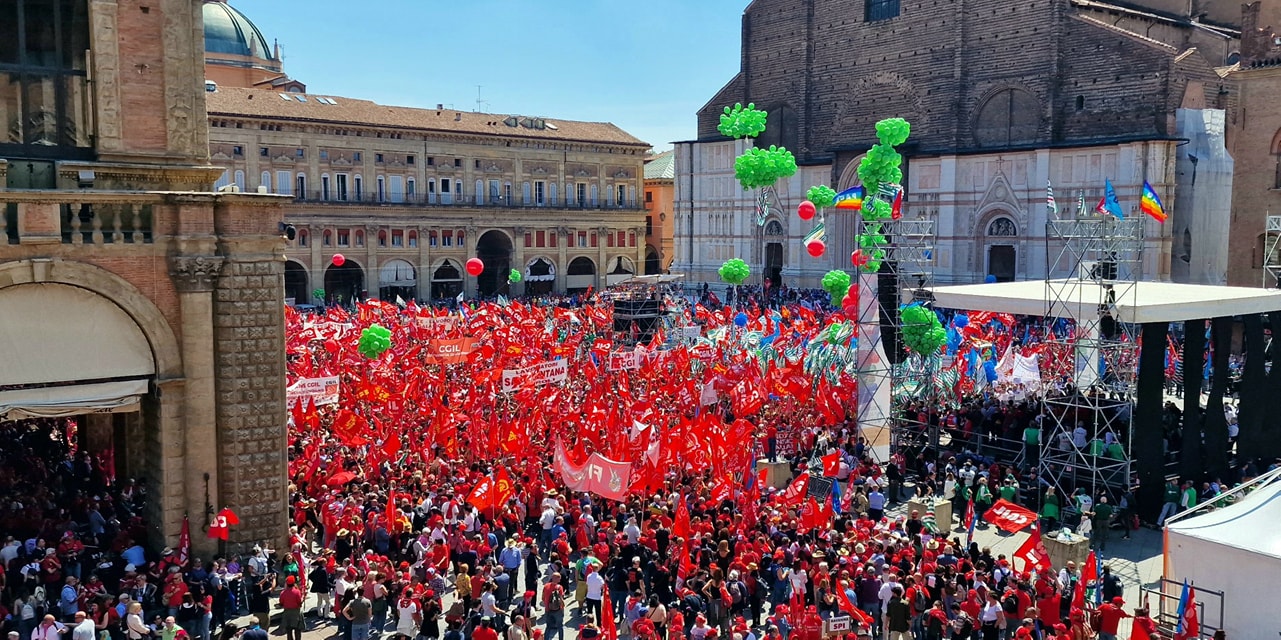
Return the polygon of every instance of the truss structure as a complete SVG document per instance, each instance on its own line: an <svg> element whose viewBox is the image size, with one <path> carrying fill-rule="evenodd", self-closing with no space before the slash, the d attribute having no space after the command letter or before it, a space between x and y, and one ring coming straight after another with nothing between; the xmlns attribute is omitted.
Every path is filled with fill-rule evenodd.
<svg viewBox="0 0 1281 640"><path fill-rule="evenodd" d="M934 406L935 378L939 368L939 359L906 354L901 344L901 321L898 306L915 300L925 304L932 304L936 237L936 221L924 218L903 219L880 222L881 234L886 237L885 258L879 273L859 275L860 295L858 326L858 423L861 433L872 445L890 443L891 450L938 441L937 424L932 433L927 425L917 419L916 406ZM861 221L858 228L861 234L867 223Z"/></svg>
<svg viewBox="0 0 1281 640"><path fill-rule="evenodd" d="M1264 244L1265 253L1263 257L1263 279L1262 286L1266 288L1273 287L1281 289L1281 215L1270 215L1266 216L1265 240Z"/></svg>
<svg viewBox="0 0 1281 640"><path fill-rule="evenodd" d="M1048 353L1068 355L1075 366L1056 383L1060 390L1046 393L1038 467L1041 479L1055 485L1064 497L1077 488L1086 488L1095 496L1104 486L1115 493L1131 483L1132 409L1136 391L1138 328L1115 321L1118 306L1136 303L1137 283L1141 279L1143 224L1141 217L1122 219L1079 212L1047 222L1047 251L1046 318L1066 319L1072 329L1048 339ZM1080 428L1085 430L1085 447L1081 445Z"/></svg>

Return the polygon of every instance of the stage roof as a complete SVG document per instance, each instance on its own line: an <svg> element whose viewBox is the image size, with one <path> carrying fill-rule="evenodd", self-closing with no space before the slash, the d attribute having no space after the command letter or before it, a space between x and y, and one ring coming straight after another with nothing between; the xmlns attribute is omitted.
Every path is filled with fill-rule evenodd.
<svg viewBox="0 0 1281 640"><path fill-rule="evenodd" d="M1149 281L1133 282L1113 282L1119 321L1127 323L1176 322L1266 312L1281 311L1281 291L1258 288L1183 284ZM936 306L940 308L1050 317L1070 317L1083 318L1097 313L1105 294L1104 284L1092 280L1056 279L935 287L933 291Z"/></svg>

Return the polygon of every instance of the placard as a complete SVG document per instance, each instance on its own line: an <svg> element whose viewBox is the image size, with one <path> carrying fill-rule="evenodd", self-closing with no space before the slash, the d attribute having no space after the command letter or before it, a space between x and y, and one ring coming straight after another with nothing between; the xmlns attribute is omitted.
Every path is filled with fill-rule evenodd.
<svg viewBox="0 0 1281 640"><path fill-rule="evenodd" d="M545 384L561 382L567 379L568 361L564 359L560 359L513 370L504 370L502 374L502 390L507 393L525 386L539 386Z"/></svg>
<svg viewBox="0 0 1281 640"><path fill-rule="evenodd" d="M300 400L304 401L308 398L312 398L316 406L330 405L339 403L340 387L340 378L336 376L328 376L330 377L301 379L288 387L286 391L287 406L292 406Z"/></svg>
<svg viewBox="0 0 1281 640"><path fill-rule="evenodd" d="M628 351L624 352L614 352L610 353L608 365L608 370L612 372L617 371L625 371L639 369L641 366L644 354L639 351Z"/></svg>

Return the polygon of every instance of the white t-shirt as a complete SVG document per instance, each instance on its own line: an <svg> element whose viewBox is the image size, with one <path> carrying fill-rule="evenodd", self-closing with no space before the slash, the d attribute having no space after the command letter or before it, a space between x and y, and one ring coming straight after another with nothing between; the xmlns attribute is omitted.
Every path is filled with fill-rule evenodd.
<svg viewBox="0 0 1281 640"><path fill-rule="evenodd" d="M605 584L604 578L600 574L598 570L589 574L586 578L586 597L589 599L598 600L602 599L603 595L602 591Z"/></svg>
<svg viewBox="0 0 1281 640"><path fill-rule="evenodd" d="M540 516L540 524L543 530L549 530L554 526L556 515L555 510L549 507L545 507Z"/></svg>
<svg viewBox="0 0 1281 640"><path fill-rule="evenodd" d="M999 603L994 603L990 602L984 606L980 614L980 622L996 622L1003 610Z"/></svg>

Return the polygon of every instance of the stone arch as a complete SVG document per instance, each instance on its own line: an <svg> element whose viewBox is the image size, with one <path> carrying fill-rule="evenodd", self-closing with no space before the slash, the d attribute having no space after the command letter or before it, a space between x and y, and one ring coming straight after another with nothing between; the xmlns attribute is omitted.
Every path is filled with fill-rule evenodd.
<svg viewBox="0 0 1281 640"><path fill-rule="evenodd" d="M786 235L785 229L782 223L776 218L770 218L763 227L763 235L767 237L781 237Z"/></svg>
<svg viewBox="0 0 1281 640"><path fill-rule="evenodd" d="M570 260L566 267L566 290L570 293L575 293L583 291L597 283L597 266L594 260L586 256L579 256Z"/></svg>
<svg viewBox="0 0 1281 640"><path fill-rule="evenodd" d="M305 266L299 261L292 259L287 259L284 266L284 278L285 297L294 299L295 304L309 304L311 300L311 290L309 289L310 275Z"/></svg>
<svg viewBox="0 0 1281 640"><path fill-rule="evenodd" d="M74 286L97 294L111 301L133 320L145 336L150 347L158 380L183 378L181 350L172 328L158 307L130 282L111 272L91 264L54 259L50 260L23 260L0 264L0 289L23 284L38 283L54 283Z"/></svg>
<svg viewBox="0 0 1281 640"><path fill-rule="evenodd" d="M832 140L848 142L852 139L868 141L875 139L875 125L877 121L890 117L903 117L911 123L914 130L927 131L932 117L914 84L910 79L891 71L880 71L862 77L851 86L841 104L841 109L833 123Z"/></svg>
<svg viewBox="0 0 1281 640"><path fill-rule="evenodd" d="M1040 138L1044 113L1041 101L1034 93L1015 85L1003 85L989 91L981 97L973 114L971 125L975 145L981 148L1007 147L1033 144Z"/></svg>
<svg viewBox="0 0 1281 640"><path fill-rule="evenodd" d="M859 165L866 154L860 154L846 164L837 183L836 191L840 192L851 187L862 185L858 172Z"/></svg>

